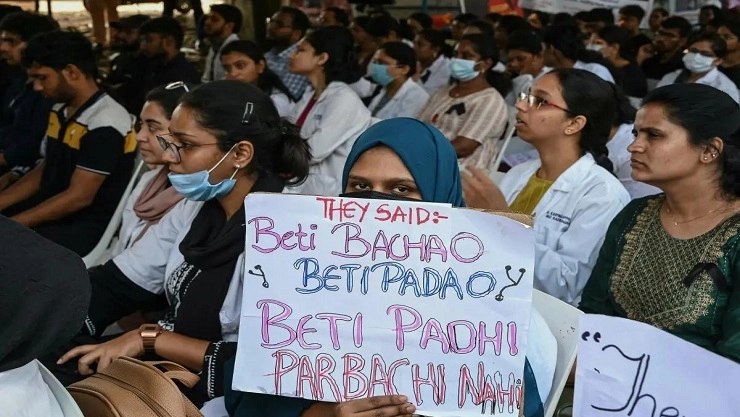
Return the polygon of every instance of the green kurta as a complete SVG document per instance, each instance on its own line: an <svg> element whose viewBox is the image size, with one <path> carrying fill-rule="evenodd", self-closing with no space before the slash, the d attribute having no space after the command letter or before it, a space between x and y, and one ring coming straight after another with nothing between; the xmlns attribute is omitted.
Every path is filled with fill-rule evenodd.
<svg viewBox="0 0 740 417"><path fill-rule="evenodd" d="M595 267L583 293L580 307L584 312L622 317L650 324L740 363L740 289L736 288L740 279L740 214L732 217L705 234L691 239L677 239L670 236L660 222L659 211L664 200L663 194L635 200L625 207L610 224ZM708 266L692 279L687 278L699 263ZM713 275L707 271L712 269L712 265L716 265Z"/></svg>

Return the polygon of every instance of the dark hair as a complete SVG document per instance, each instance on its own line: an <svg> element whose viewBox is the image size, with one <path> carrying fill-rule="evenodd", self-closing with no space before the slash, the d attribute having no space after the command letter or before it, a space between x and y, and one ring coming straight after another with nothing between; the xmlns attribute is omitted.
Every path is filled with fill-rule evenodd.
<svg viewBox="0 0 740 417"><path fill-rule="evenodd" d="M515 31L525 29L532 29L531 25L526 20L519 16L515 15L503 15L496 26L503 30L508 34L510 34Z"/></svg>
<svg viewBox="0 0 740 417"><path fill-rule="evenodd" d="M476 20L472 22L466 27L474 27L479 29L481 33L490 36L494 36L494 28L489 22L482 20Z"/></svg>
<svg viewBox="0 0 740 417"><path fill-rule="evenodd" d="M619 55L624 59L631 61L635 60L634 52L632 46L632 37L630 32L623 28L615 26L606 26L598 31L597 35L609 45L613 45L615 44L619 46Z"/></svg>
<svg viewBox="0 0 740 417"><path fill-rule="evenodd" d="M354 42L351 33L348 29L343 27L334 26L319 29L309 33L304 39L314 48L316 56L323 53L328 53L328 60L324 66L325 82L327 85L334 81L338 81L351 84L359 80L363 76L363 71L359 64L358 60L354 51Z"/></svg>
<svg viewBox="0 0 740 417"><path fill-rule="evenodd" d="M167 120L171 119L172 114L183 96L189 91L193 90L196 86L195 84L183 83L183 87L171 88L167 88L167 86L158 86L151 90L146 94L145 101L157 102L165 113Z"/></svg>
<svg viewBox="0 0 740 417"><path fill-rule="evenodd" d="M389 36L390 32L394 32L397 36L400 36L400 25L398 21L392 17L383 15L372 17L368 22L366 30L370 36L376 38Z"/></svg>
<svg viewBox="0 0 740 417"><path fill-rule="evenodd" d="M576 17L564 12L562 12L554 15L551 21L551 25L570 25L577 26L577 22Z"/></svg>
<svg viewBox="0 0 740 417"><path fill-rule="evenodd" d="M558 78L565 103L572 114L584 116L587 121L581 132L579 145L583 151L592 154L597 164L613 173L613 165L608 156L607 142L616 110L616 103L614 91L610 84L589 71L570 68L568 69L556 69L550 72Z"/></svg>
<svg viewBox="0 0 740 417"><path fill-rule="evenodd" d="M365 15L361 15L363 16L358 16L353 19L353 24L360 27L361 28L365 31L367 32L367 28L370 21L370 17Z"/></svg>
<svg viewBox="0 0 740 417"><path fill-rule="evenodd" d="M20 7L15 5L12 5L0 4L0 20L1 20L7 15L12 13L19 12L23 11L24 10Z"/></svg>
<svg viewBox="0 0 740 417"><path fill-rule="evenodd" d="M638 5L632 4L623 7L619 9L619 14L627 16L637 18L639 22L644 18L646 13L644 9Z"/></svg>
<svg viewBox="0 0 740 417"><path fill-rule="evenodd" d="M629 99L624 93L621 87L612 83L608 83L613 90L613 94L616 105L616 111L612 122L612 126L617 126L634 122L637 110L632 104Z"/></svg>
<svg viewBox="0 0 740 417"><path fill-rule="evenodd" d="M74 32L57 30L38 34L30 38L22 54L22 65L27 68L35 64L44 67L50 67L59 72L69 65L75 65L86 77L96 78L98 73L97 63L91 42L82 34Z"/></svg>
<svg viewBox="0 0 740 417"><path fill-rule="evenodd" d="M237 40L224 45L220 52L221 56L225 56L231 53L239 53L245 55L257 64L260 62L265 62L265 66L264 70L259 76L257 82L257 86L263 91L269 95L276 89L286 95L292 101L297 101L296 99L278 75L268 67L264 55L262 48L255 42L248 40Z"/></svg>
<svg viewBox="0 0 740 417"><path fill-rule="evenodd" d="M427 41L435 48L439 49L440 53L441 54L448 57L452 55L453 52L451 46L446 43L445 36L442 32L434 29L423 29L418 35Z"/></svg>
<svg viewBox="0 0 740 417"><path fill-rule="evenodd" d="M705 41L710 43L712 50L717 58L722 58L726 55L727 51L727 47L726 43L723 38L715 33L701 32L691 37L687 45L689 46L695 43Z"/></svg>
<svg viewBox="0 0 740 417"><path fill-rule="evenodd" d="M669 16L669 12L666 9L659 7L652 9L651 14L656 13L658 13L664 17L668 17Z"/></svg>
<svg viewBox="0 0 740 417"><path fill-rule="evenodd" d="M580 31L577 27L569 25L557 25L546 28L543 33L543 39L544 43L551 46L562 53L565 58L575 61L582 61L588 63L597 63L609 68L612 66L597 52L587 50L584 45L582 35Z"/></svg>
<svg viewBox="0 0 740 417"><path fill-rule="evenodd" d="M335 19L340 25L344 27L348 27L350 23L348 13L344 9L337 7L330 7L325 10L325 12L333 12Z"/></svg>
<svg viewBox="0 0 740 417"><path fill-rule="evenodd" d="M723 19L717 28L721 27L725 27L734 35L739 38L740 38L740 20L736 19Z"/></svg>
<svg viewBox="0 0 740 417"><path fill-rule="evenodd" d="M288 6L284 6L279 9L279 13L283 13L291 16L292 24L292 29L300 31L301 37L305 36L306 32L311 28L311 24L309 19L307 15L302 11L300 9Z"/></svg>
<svg viewBox="0 0 740 417"><path fill-rule="evenodd" d="M241 10L233 5L227 4L215 4L210 7L211 12L215 12L223 18L226 23L233 23L233 33L238 33L240 32L243 20L243 16Z"/></svg>
<svg viewBox="0 0 740 417"><path fill-rule="evenodd" d="M530 12L528 16L533 14L537 16L539 20L543 27L548 26L550 23L551 19L551 15L545 12L535 10L531 12Z"/></svg>
<svg viewBox="0 0 740 417"><path fill-rule="evenodd" d="M497 13L489 13L485 15L484 18L496 23L499 21L502 16L501 14Z"/></svg>
<svg viewBox="0 0 740 417"><path fill-rule="evenodd" d="M604 23L607 25L614 25L614 16L613 12L609 9L603 8L593 8L586 16L586 22L593 22Z"/></svg>
<svg viewBox="0 0 740 417"><path fill-rule="evenodd" d="M492 66L486 74L486 79L489 84L498 91L504 98L512 88L512 80L505 74L492 69L499 61L499 51L495 44L495 40L490 36L482 34L471 34L463 36L462 41L469 41L472 45L474 50L481 56L481 60L485 60L490 59L492 62Z"/></svg>
<svg viewBox="0 0 740 417"><path fill-rule="evenodd" d="M420 12L418 12L410 15L407 19L412 19L416 21L421 25L422 29L428 29L432 27L432 19L428 14Z"/></svg>
<svg viewBox="0 0 740 417"><path fill-rule="evenodd" d="M582 11L575 13L573 16L575 20L578 20L586 22L589 21L590 17L590 12L588 11Z"/></svg>
<svg viewBox="0 0 740 417"><path fill-rule="evenodd" d="M721 188L723 195L727 198L735 198L740 196L740 107L729 95L711 86L695 83L674 84L654 89L647 94L643 100L643 106L650 104L662 105L668 120L686 130L689 142L698 147L711 146L712 138L720 138L724 143L724 148L720 155L721 167Z"/></svg>
<svg viewBox="0 0 740 417"><path fill-rule="evenodd" d="M416 58L414 50L409 46L403 42L387 42L379 48L385 52L385 54L397 61L397 64L401 66L408 66L409 70L407 77L412 77L416 72Z"/></svg>
<svg viewBox="0 0 740 417"><path fill-rule="evenodd" d="M507 43L507 48L509 51L514 50L518 50L530 53L534 55L541 53L543 50L543 41L539 32L533 29L523 29L512 32Z"/></svg>
<svg viewBox="0 0 740 417"><path fill-rule="evenodd" d="M705 5L700 8L700 11L711 10L713 14L714 17L718 17L722 12L722 10L718 7L714 5Z"/></svg>
<svg viewBox="0 0 740 417"><path fill-rule="evenodd" d="M7 14L0 22L0 31L6 31L19 36L23 42L27 41L36 34L48 32L60 29L59 24L53 19L45 15L24 11Z"/></svg>
<svg viewBox="0 0 740 417"><path fill-rule="evenodd" d="M308 143L301 138L297 127L281 119L270 97L254 85L234 80L218 80L201 85L183 96L180 105L191 110L197 123L204 129L213 134L219 141L219 148L226 153L237 143L243 140L251 142L255 150L253 161L248 168L250 173L257 172L262 175L271 175L284 180L286 184L292 185L304 181L308 174L311 157ZM245 113L251 106L251 113Z"/></svg>
<svg viewBox="0 0 740 417"><path fill-rule="evenodd" d="M666 29L677 29L681 38L685 38L689 36L692 32L693 28L690 22L684 18L679 16L669 16L661 22L660 26Z"/></svg>
<svg viewBox="0 0 740 417"><path fill-rule="evenodd" d="M182 28L178 21L171 17L158 17L150 20L142 24L139 30L140 35L151 34L157 34L163 37L171 37L175 42L175 47L179 50L182 46L184 37L184 33Z"/></svg>
<svg viewBox="0 0 740 417"><path fill-rule="evenodd" d="M454 17L453 21L456 21L461 23L467 26L468 25L474 21L478 19L478 18L475 14L469 13L464 13L458 15Z"/></svg>

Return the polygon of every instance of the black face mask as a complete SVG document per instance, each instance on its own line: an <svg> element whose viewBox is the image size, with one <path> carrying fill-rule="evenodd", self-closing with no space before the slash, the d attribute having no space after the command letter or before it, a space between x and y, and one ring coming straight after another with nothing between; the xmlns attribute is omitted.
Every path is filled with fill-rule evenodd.
<svg viewBox="0 0 740 417"><path fill-rule="evenodd" d="M374 191L358 191L356 192L352 192L340 194L339 197L366 199L390 200L403 201L423 201L418 199L405 197Z"/></svg>

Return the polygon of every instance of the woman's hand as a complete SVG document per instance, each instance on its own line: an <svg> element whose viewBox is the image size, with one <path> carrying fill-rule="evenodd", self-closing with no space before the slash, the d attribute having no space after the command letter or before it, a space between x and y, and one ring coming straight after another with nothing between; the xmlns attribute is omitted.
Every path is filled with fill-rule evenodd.
<svg viewBox="0 0 740 417"><path fill-rule="evenodd" d="M461 173L464 200L468 207L489 210L510 210L503 194L496 184L491 180L485 171L467 166Z"/></svg>
<svg viewBox="0 0 740 417"><path fill-rule="evenodd" d="M638 51L636 59L638 65L642 65L644 61L654 56L655 56L656 52L653 43L647 44L641 46Z"/></svg>
<svg viewBox="0 0 740 417"><path fill-rule="evenodd" d="M76 347L65 354L57 361L57 364L62 364L74 358L83 355L78 361L78 370L81 375L89 375L95 372L91 367L93 363L97 363L97 370L99 371L105 368L114 360L122 356L131 357L138 357L144 354L143 342L138 329L126 333L108 342L96 345L85 345Z"/></svg>
<svg viewBox="0 0 740 417"><path fill-rule="evenodd" d="M333 417L411 417L417 408L413 405L409 404L406 396L398 395L390 395L388 396L377 396L344 402L334 405Z"/></svg>

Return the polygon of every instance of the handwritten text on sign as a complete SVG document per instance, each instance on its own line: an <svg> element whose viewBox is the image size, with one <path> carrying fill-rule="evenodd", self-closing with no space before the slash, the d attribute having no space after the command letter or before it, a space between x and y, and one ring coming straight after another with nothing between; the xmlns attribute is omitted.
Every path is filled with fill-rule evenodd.
<svg viewBox="0 0 740 417"><path fill-rule="evenodd" d="M522 377L531 302L534 243L531 229L506 217L450 207L442 204L285 195L255 194L246 199L246 270L234 389L338 402L378 395L405 394L423 411L433 415L463 415L482 414L518 415L522 392Z"/></svg>
<svg viewBox="0 0 740 417"><path fill-rule="evenodd" d="M740 399L736 393L736 384L740 377L740 365L727 359L647 324L620 318L587 314L580 318L578 354L574 404L574 415L586 417L615 417L622 416L645 417L676 417L737 416L740 409Z"/></svg>

